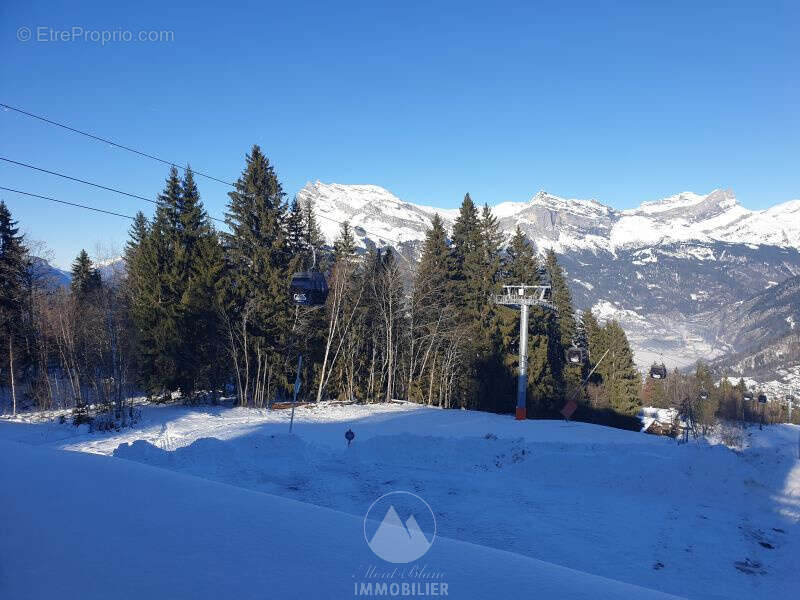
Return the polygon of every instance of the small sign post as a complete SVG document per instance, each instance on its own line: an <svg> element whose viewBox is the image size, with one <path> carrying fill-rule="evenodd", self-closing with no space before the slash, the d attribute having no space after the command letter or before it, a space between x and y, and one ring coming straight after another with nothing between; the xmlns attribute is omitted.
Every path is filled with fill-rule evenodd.
<svg viewBox="0 0 800 600"><path fill-rule="evenodd" d="M289 432L292 432L293 425L293 421L297 399L298 394L301 386L301 377L302 355L299 355L298 362L296 379L295 381L291 415L290 420L290 425Z"/></svg>

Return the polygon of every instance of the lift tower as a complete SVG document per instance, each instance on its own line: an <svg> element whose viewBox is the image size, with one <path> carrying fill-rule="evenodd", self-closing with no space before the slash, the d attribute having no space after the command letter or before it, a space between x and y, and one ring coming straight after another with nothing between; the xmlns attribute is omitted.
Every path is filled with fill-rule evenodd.
<svg viewBox="0 0 800 600"><path fill-rule="evenodd" d="M526 416L528 333L529 306L539 306L549 310L556 311L555 306L549 302L550 285L503 285L504 290L502 294L493 296L494 303L519 308L520 312L520 328L519 365L516 408L516 420L524 420Z"/></svg>

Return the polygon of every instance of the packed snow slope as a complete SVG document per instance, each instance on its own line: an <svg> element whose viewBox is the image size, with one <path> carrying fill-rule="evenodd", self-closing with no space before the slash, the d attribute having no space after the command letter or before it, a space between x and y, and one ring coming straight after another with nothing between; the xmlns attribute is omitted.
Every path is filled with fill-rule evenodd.
<svg viewBox="0 0 800 600"><path fill-rule="evenodd" d="M117 465L122 479L136 482L133 462L332 509L361 520L372 502L389 491L406 490L422 496L435 512L440 536L561 565L570 569L689 598L796 598L800 593L796 558L800 553L800 462L797 458L799 427L777 426L747 430L747 448L740 453L702 441L678 446L673 440L586 424L555 421L515 421L507 416L467 411L442 410L409 404L349 405L321 404L298 408L293 435L288 434L289 411L265 411L211 407L146 406L137 429L95 435L42 417L0 422L0 438L40 446L116 456L97 464ZM533 592L539 571L530 582L513 579L513 588L497 588L507 572L493 553L480 549L471 568L455 571L448 566L464 563L461 547L445 560L451 582L466 576L466 597L506 597L522 588L537 597L571 597L565 593ZM165 505L167 511L195 511L190 502L164 500L159 490L130 494L126 491L119 500L129 509L142 503L147 516ZM241 534L230 521L255 500L237 500L218 521L218 509L206 507L199 493L202 521L211 523L208 535L212 539L233 527L232 540ZM303 566L316 563L313 545L322 543L313 526L298 525L298 540L285 542ZM18 471L19 478L31 477L61 494L70 475L60 467L41 482L34 469ZM344 552L365 564L377 562L361 538ZM280 512L280 525L262 524L252 516L254 532L280 530L296 515ZM39 526L55 537L65 519L60 517ZM354 444L348 448L343 436L348 427L356 433ZM471 583L477 579L494 585L495 593ZM261 557L276 555L272 548L261 544ZM29 515L48 514L55 508L34 508ZM107 493L107 485L94 483L93 493ZM234 552L232 564L252 565ZM182 520L181 530L203 537ZM110 528L117 540L129 529ZM103 500L103 506L115 506L117 496ZM14 494L1 502L26 502ZM158 529L171 531L157 516ZM261 506L258 515L278 509ZM423 558L434 567L434 553ZM352 576L351 562L345 562L348 577ZM257 552L245 541L246 554ZM181 497L169 488L165 497ZM217 556L228 558L229 546Z"/></svg>
<svg viewBox="0 0 800 600"><path fill-rule="evenodd" d="M108 457L50 450L12 442L0 442L0 501L4 510L0 523L0 597L16 600L62 598L102 599L305 598L347 598L355 595L354 580L363 580L362 574L376 560L364 542L361 518L336 511ZM667 599L666 595L503 551L439 537L425 558L427 566L446 572L440 581L447 583L447 598L510 598L520 592L542 598L581 599Z"/></svg>

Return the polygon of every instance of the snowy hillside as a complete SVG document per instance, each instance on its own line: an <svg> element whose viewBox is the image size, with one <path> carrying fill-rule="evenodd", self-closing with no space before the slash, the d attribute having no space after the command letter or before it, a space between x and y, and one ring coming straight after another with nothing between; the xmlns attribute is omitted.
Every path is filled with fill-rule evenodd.
<svg viewBox="0 0 800 600"><path fill-rule="evenodd" d="M288 434L289 411L148 406L137 429L93 434L48 420L0 421L0 501L11 518L1 521L0 553L7 558L0 580L13 597L48 598L56 594L97 598L114 588L117 597L351 597L353 580L372 565L384 570L388 566L369 552L361 519L379 495L403 489L422 496L436 514L438 538L418 565L444 572L451 598L509 598L523 592L538 598L648 598L650 589L692 598L727 599L766 597L776 600L797 597L796 558L800 549L800 462L796 459L798 426L774 426L748 432L746 449L740 453L701 442L677 446L673 440L587 424L556 421L514 421L511 417L469 411L441 410L408 404L340 405L322 404L298 408L293 436ZM343 434L350 427L357 435L348 449ZM107 455L91 458L55 448ZM69 576L77 571L93 574L85 579ZM27 560L36 544L36 561Z"/></svg>

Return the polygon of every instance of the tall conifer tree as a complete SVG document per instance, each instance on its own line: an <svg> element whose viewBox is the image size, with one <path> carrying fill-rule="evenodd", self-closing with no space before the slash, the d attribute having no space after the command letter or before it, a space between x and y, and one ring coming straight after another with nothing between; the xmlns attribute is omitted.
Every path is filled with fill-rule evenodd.
<svg viewBox="0 0 800 600"><path fill-rule="evenodd" d="M4 359L0 364L4 364L3 375L12 392L12 411L16 414L18 402L18 395L16 375L22 364L19 343L22 336L23 311L25 303L26 285L29 275L29 260L22 236L5 203L0 200L0 333L2 337L2 346L0 354Z"/></svg>
<svg viewBox="0 0 800 600"><path fill-rule="evenodd" d="M86 251L82 249L73 263L71 269L71 279L70 286L73 295L80 304L87 301L98 292L102 285L101 277L99 272L94 266Z"/></svg>
<svg viewBox="0 0 800 600"><path fill-rule="evenodd" d="M235 185L235 190L228 193L230 200L225 219L231 231L222 235L225 254L227 289L226 309L229 334L239 336L233 358L237 369L237 382L240 402L261 404L266 386L274 390L270 377L277 373L282 383L286 382L285 348L290 341L294 312L290 310L289 300L290 256L285 226L286 208L283 189L274 169L258 145L254 145L246 158L246 165Z"/></svg>

